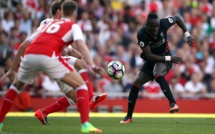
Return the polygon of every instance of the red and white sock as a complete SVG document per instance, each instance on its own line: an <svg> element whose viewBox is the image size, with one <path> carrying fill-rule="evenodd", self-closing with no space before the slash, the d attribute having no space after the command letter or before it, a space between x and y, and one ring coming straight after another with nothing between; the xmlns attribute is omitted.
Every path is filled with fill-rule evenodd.
<svg viewBox="0 0 215 134"><path fill-rule="evenodd" d="M80 113L81 121L82 124L89 121L89 110L90 112L89 105L89 101L87 87L86 85L83 85L79 86L76 90L77 102L77 106Z"/></svg>
<svg viewBox="0 0 215 134"><path fill-rule="evenodd" d="M6 115L9 111L11 108L18 93L18 92L17 88L13 85L12 84L4 96L2 102L0 106L0 123L1 123L3 122Z"/></svg>
<svg viewBox="0 0 215 134"><path fill-rule="evenodd" d="M85 82L87 86L88 90L89 100L91 100L92 99L94 95L93 94L93 88L90 80L88 76L88 72L87 69L81 69L79 72L79 73Z"/></svg>
<svg viewBox="0 0 215 134"><path fill-rule="evenodd" d="M75 103L70 99L65 96L60 98L57 100L57 101L49 105L44 108L40 109L42 110L44 114L48 115L48 114L56 112L63 110L69 106Z"/></svg>

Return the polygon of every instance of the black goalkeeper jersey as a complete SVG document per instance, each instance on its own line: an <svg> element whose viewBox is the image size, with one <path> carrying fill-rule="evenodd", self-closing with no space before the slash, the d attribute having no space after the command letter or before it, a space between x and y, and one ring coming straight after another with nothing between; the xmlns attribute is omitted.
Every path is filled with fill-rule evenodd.
<svg viewBox="0 0 215 134"><path fill-rule="evenodd" d="M147 30L145 26L139 29L137 33L138 45L142 48L143 48L148 45L150 46L151 50L152 53L158 55L162 56L165 55L171 55L170 50L168 45L167 36L167 30L172 26L176 23L175 22L174 18L170 17L169 18L161 19L160 22L160 26L157 34L156 37L151 36L149 32Z"/></svg>

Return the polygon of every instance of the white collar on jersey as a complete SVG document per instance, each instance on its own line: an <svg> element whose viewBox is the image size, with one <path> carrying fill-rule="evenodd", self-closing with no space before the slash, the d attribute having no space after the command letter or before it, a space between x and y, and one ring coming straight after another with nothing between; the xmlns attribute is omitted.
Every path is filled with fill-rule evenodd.
<svg viewBox="0 0 215 134"><path fill-rule="evenodd" d="M71 21L69 18L61 18L61 20L64 20Z"/></svg>

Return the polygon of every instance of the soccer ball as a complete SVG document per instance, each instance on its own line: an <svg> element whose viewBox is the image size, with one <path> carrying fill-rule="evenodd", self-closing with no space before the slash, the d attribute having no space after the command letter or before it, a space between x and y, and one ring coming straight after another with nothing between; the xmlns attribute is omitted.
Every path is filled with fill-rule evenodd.
<svg viewBox="0 0 215 134"><path fill-rule="evenodd" d="M114 79L118 79L122 78L125 72L125 68L123 64L119 61L111 61L108 65L106 69L107 73L110 77Z"/></svg>

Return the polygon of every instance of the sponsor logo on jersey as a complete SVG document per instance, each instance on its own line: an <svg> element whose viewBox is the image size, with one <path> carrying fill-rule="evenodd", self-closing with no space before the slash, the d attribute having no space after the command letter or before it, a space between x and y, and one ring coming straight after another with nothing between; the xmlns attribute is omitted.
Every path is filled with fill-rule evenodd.
<svg viewBox="0 0 215 134"><path fill-rule="evenodd" d="M169 23L173 23L173 19L172 18L168 18Z"/></svg>
<svg viewBox="0 0 215 134"><path fill-rule="evenodd" d="M143 41L140 41L139 45L141 46L139 47L144 47L144 45L145 45Z"/></svg>

